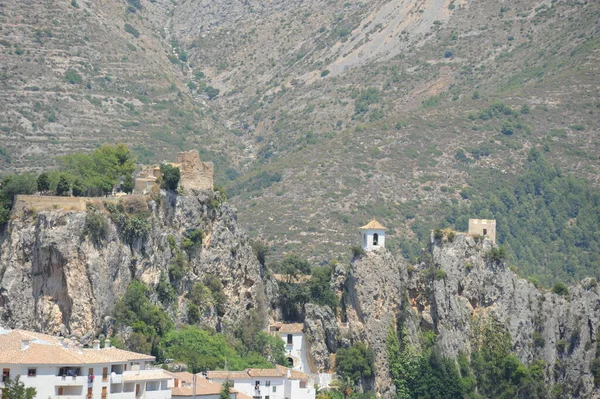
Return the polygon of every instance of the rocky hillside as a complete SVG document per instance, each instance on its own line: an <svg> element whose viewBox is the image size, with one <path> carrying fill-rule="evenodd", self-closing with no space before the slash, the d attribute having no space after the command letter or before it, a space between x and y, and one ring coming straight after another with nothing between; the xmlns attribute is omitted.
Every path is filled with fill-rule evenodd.
<svg viewBox="0 0 600 399"><path fill-rule="evenodd" d="M595 185L600 167L597 139L599 103L598 5L593 1L515 2L440 0L344 1L305 0L250 1L164 0L42 1L32 4L9 0L0 4L2 100L0 104L0 171L26 170L53 163L47 154L60 154L119 140L128 143L142 160L161 160L180 149L201 148L204 159L216 162L217 181L226 186L251 235L269 239L277 253L295 251L323 262L346 252L356 226L375 215L402 237L414 239L414 215L431 224L440 218L440 206L452 201L469 202L457 194L465 188L484 194L487 182L501 178L509 184L521 171L529 148L543 149L565 172L588 178Z"/></svg>
<svg viewBox="0 0 600 399"><path fill-rule="evenodd" d="M390 370L388 344L390 329L400 335L403 327L409 343L417 349L424 344L422 336L433 333L435 348L445 357L454 359L461 355L469 357L479 350L482 341L481 330L490 324L496 333L506 333L511 351L526 365L543 364L543 377L548 387L559 387L564 397L596 397L597 392L590 364L599 356L596 345L600 318L598 303L600 293L595 279L587 279L559 294L538 288L511 271L496 253L490 241L460 233L452 233L439 239L432 237L430 249L423 254L423 262L415 266L397 260L387 251L372 251L355 258L348 269L340 265L332 285L343 297L342 303L344 324L334 325L324 309L307 308L305 326L318 340L313 344L311 353L320 365L328 366L327 349L348 346L353 342L366 342L375 352L375 379L364 381L365 388L372 388L386 397L395 397Z"/></svg>
<svg viewBox="0 0 600 399"><path fill-rule="evenodd" d="M172 318L179 322L187 322L189 301L188 294L195 282L202 282L207 275L216 276L221 283L225 299L217 311L214 306L204 307L200 316L203 325L224 331L241 323L251 309L269 309L276 288L272 280L266 277L264 267L259 264L243 231L238 227L236 214L232 207L223 202L218 193L200 191L181 195L170 194L154 197L128 197L120 204L105 203L97 199L90 202L87 211L80 212L61 209L60 200L56 200L55 209L39 211L27 204L17 204L20 209L13 217L6 229L0 251L0 317L3 325L53 333L60 331L81 335L96 333L104 326L105 316L110 315L117 299L124 294L133 278L155 288L154 300L159 301L160 283L166 278L174 288L174 300L168 308Z"/></svg>

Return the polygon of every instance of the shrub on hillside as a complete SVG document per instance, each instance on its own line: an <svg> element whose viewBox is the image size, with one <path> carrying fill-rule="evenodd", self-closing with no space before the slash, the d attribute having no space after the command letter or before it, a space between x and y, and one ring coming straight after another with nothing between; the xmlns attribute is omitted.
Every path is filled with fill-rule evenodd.
<svg viewBox="0 0 600 399"><path fill-rule="evenodd" d="M556 282L552 288L552 292L553 292L558 295L563 296L569 295L568 294L568 288L565 284L561 282Z"/></svg>
<svg viewBox="0 0 600 399"><path fill-rule="evenodd" d="M124 26L124 30L132 35L137 38L139 38L140 34L138 30L130 24L126 23Z"/></svg>
<svg viewBox="0 0 600 399"><path fill-rule="evenodd" d="M82 83L82 78L80 74L74 70L72 69L68 69L65 73L64 78L65 76L65 80L71 84L78 84Z"/></svg>

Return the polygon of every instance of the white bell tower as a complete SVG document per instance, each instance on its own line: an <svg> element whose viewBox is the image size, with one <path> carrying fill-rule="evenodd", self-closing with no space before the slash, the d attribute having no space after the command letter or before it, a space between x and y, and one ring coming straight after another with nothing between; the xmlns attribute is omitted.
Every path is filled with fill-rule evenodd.
<svg viewBox="0 0 600 399"><path fill-rule="evenodd" d="M386 228L374 219L366 225L360 228L362 235L362 249L366 251L376 250L381 248L385 248L385 234Z"/></svg>

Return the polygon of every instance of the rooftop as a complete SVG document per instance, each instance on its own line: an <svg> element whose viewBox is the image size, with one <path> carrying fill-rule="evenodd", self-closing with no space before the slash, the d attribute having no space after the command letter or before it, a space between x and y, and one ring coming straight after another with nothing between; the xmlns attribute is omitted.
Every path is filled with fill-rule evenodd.
<svg viewBox="0 0 600 399"><path fill-rule="evenodd" d="M307 380L311 377L307 374L297 370L289 369L283 366L276 365L274 369L247 369L243 371L208 371L208 380L231 380L250 379L256 377L286 377L289 370L290 374L289 379L298 380ZM198 380L202 379L200 373Z"/></svg>
<svg viewBox="0 0 600 399"><path fill-rule="evenodd" d="M155 357L119 349L113 347L100 349L94 349L82 348L77 341L55 336L23 330L6 330L0 329L0 364L7 364L38 365L44 364L53 365L66 365L70 366L92 364L123 363L134 360L147 361L153 361Z"/></svg>
<svg viewBox="0 0 600 399"><path fill-rule="evenodd" d="M301 323L274 323L272 324L271 324L269 329L271 332L288 333L302 333L303 331L303 324Z"/></svg>
<svg viewBox="0 0 600 399"><path fill-rule="evenodd" d="M387 230L387 228L382 225L377 221L374 219L367 224L359 228L362 230Z"/></svg>

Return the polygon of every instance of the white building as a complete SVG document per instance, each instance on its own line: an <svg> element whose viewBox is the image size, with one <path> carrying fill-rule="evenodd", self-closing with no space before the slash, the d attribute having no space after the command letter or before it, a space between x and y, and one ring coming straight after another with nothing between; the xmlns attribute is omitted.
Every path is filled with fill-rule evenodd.
<svg viewBox="0 0 600 399"><path fill-rule="evenodd" d="M221 383L229 381L233 384L233 388L238 392L249 396L255 399L314 399L316 395L314 384L314 379L309 375L300 371L286 368L282 366L276 366L276 369L248 369L244 371L209 371L207 376L210 381Z"/></svg>
<svg viewBox="0 0 600 399"><path fill-rule="evenodd" d="M385 248L385 234L386 228L374 219L366 225L361 227L360 229L362 233L362 250L368 251L377 250L381 248Z"/></svg>
<svg viewBox="0 0 600 399"><path fill-rule="evenodd" d="M104 348L100 349L100 341L96 340L92 348L84 348L76 340L21 330L0 330L0 365L3 373L0 388L4 386L4 381L20 376L20 381L27 387L36 388L36 398L65 399L171 399L171 393L167 385L170 377L161 369L151 369L147 368L155 357L122 350L110 346L110 341L106 339Z"/></svg>
<svg viewBox="0 0 600 399"><path fill-rule="evenodd" d="M310 367L307 356L307 351L305 339L303 332L303 323L274 323L269 326L269 331L273 334L279 336L284 341L288 367L302 372L309 373L313 371Z"/></svg>

